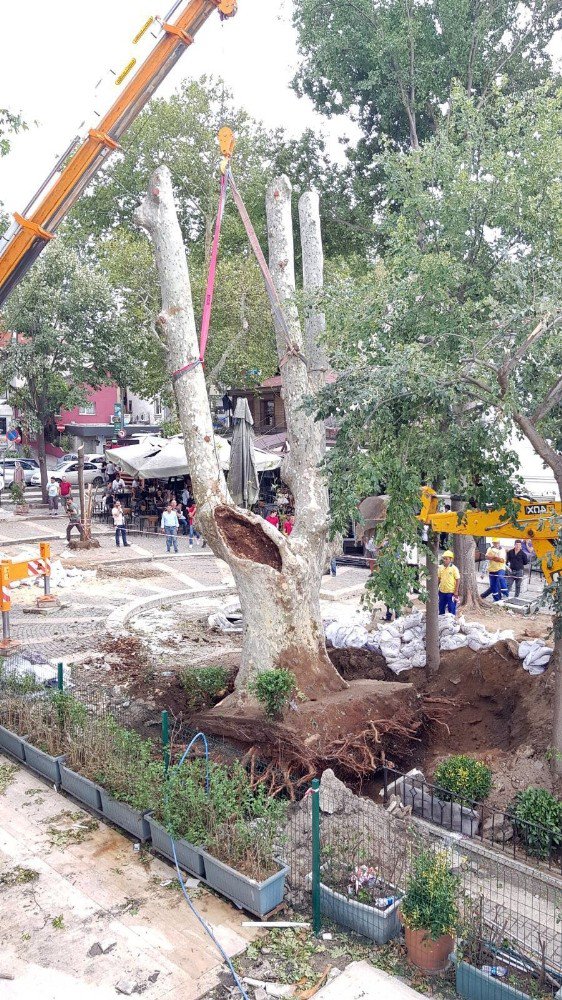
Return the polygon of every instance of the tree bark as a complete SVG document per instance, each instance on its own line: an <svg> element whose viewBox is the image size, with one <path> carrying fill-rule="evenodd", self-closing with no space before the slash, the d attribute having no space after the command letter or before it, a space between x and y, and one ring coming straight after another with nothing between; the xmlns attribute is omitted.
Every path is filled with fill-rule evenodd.
<svg viewBox="0 0 562 1000"><path fill-rule="evenodd" d="M42 498L44 504L48 503L47 486L48 480L48 476L46 460L46 450L44 425L41 419L39 419L37 431L37 450L40 473Z"/></svg>
<svg viewBox="0 0 562 1000"><path fill-rule="evenodd" d="M79 505L80 509L80 520L82 525L85 525L85 504L84 481L84 445L82 444L77 448L78 462L78 472L77 476L78 480Z"/></svg>
<svg viewBox="0 0 562 1000"><path fill-rule="evenodd" d="M437 674L440 664L439 622L438 607L438 571L439 535L430 531L427 547L427 559L428 581L427 586L428 594L426 606L426 668L428 675Z"/></svg>
<svg viewBox="0 0 562 1000"><path fill-rule="evenodd" d="M562 613L558 613L555 617L554 624L554 648L549 667L555 671L555 682L553 728L553 747L552 768L553 774L562 781Z"/></svg>
<svg viewBox="0 0 562 1000"><path fill-rule="evenodd" d="M474 556L476 545L473 537L468 535L453 535L453 548L455 557L454 561L460 573L459 598L458 607L476 610L486 605L479 596L477 568ZM465 505L460 501L453 498L451 502L451 509L457 513L461 511Z"/></svg>
<svg viewBox="0 0 562 1000"><path fill-rule="evenodd" d="M315 392L325 384L325 377L329 366L324 341L326 322L321 301L324 284L324 263L319 208L319 195L315 192L304 192L299 201L299 214L302 254L303 254L303 285L305 296L304 342L310 382Z"/></svg>
<svg viewBox="0 0 562 1000"><path fill-rule="evenodd" d="M199 353L188 268L175 207L170 174L167 168L159 167L152 176L147 194L136 214L137 223L147 231L153 242L162 295L162 310L158 322L168 350L168 363L171 374L187 365L191 367L173 380L189 467L198 507L198 524L216 556L227 562L235 578L245 623L241 667L237 677L235 700L246 700L251 683L260 671L286 666L295 673L299 690L310 700L347 687L327 656L319 605L319 593L328 522L327 490L317 467L322 454L324 432L300 407L310 389L307 370L301 359L302 337L294 300L294 268L289 181L277 180L268 193L268 224L273 275L280 298L286 309L290 333L289 346L279 316L275 319L291 451L283 475L295 498L296 524L289 539L259 517L232 504L215 452L211 413Z"/></svg>

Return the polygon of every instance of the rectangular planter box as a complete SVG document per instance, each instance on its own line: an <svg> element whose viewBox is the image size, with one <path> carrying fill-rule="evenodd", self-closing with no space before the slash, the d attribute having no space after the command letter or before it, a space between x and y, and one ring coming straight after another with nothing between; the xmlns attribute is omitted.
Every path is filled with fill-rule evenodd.
<svg viewBox="0 0 562 1000"><path fill-rule="evenodd" d="M25 762L27 766L54 784L59 786L61 782L60 764L65 760L64 756L52 756L34 746L26 741L25 748Z"/></svg>
<svg viewBox="0 0 562 1000"><path fill-rule="evenodd" d="M343 895L320 882L320 901L321 913L339 925L357 933L381 945L385 943L400 933L400 925L398 917L399 898L383 911Z"/></svg>
<svg viewBox="0 0 562 1000"><path fill-rule="evenodd" d="M202 854L204 861L207 882L213 888L240 907L260 917L267 914L282 902L284 894L285 879L289 868L285 866L261 883L238 872L209 854L203 850Z"/></svg>
<svg viewBox="0 0 562 1000"><path fill-rule="evenodd" d="M109 820L136 837L139 841L143 842L150 839L150 828L144 813L134 809L127 804L114 799L102 788L100 790L103 815Z"/></svg>
<svg viewBox="0 0 562 1000"><path fill-rule="evenodd" d="M101 801L101 790L93 781L72 770L61 763L60 771L61 773L61 784L62 788L80 802L90 807L99 812L102 810Z"/></svg>
<svg viewBox="0 0 562 1000"><path fill-rule="evenodd" d="M14 757L20 761L25 762L25 738L21 737L0 725L0 748L5 750Z"/></svg>
<svg viewBox="0 0 562 1000"><path fill-rule="evenodd" d="M529 1000L529 995L517 989L505 982L484 973L479 969L466 962L461 961L456 963L456 992L466 1000Z"/></svg>
<svg viewBox="0 0 562 1000"><path fill-rule="evenodd" d="M195 847L185 840L180 839L175 842L177 860L180 867L197 877L205 878L205 871L204 860L200 848ZM174 858L171 838L166 829L149 814L146 818L149 825L152 844L155 850L174 864Z"/></svg>

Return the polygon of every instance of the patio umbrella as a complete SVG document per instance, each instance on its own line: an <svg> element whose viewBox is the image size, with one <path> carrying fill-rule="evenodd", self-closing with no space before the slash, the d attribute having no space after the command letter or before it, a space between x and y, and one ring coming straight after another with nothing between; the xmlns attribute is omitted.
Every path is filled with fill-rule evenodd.
<svg viewBox="0 0 562 1000"><path fill-rule="evenodd" d="M131 445L105 450L105 457L121 467L126 474L134 476L138 473L140 464L149 457L160 451L165 441L160 437L153 435L147 435L139 444Z"/></svg>
<svg viewBox="0 0 562 1000"><path fill-rule="evenodd" d="M139 467L139 473L145 478L167 478L171 476L179 476L188 474L190 470L188 466L183 437L179 436L163 441L163 446L159 452L143 460ZM230 450L228 442L216 435L214 441L215 449L220 466L223 470L228 470Z"/></svg>
<svg viewBox="0 0 562 1000"><path fill-rule="evenodd" d="M241 506L249 507L256 502L259 494L259 485L257 476L254 440L253 420L246 398L241 397L237 401L234 416L234 430L231 444L230 467L228 482L229 491L235 503Z"/></svg>

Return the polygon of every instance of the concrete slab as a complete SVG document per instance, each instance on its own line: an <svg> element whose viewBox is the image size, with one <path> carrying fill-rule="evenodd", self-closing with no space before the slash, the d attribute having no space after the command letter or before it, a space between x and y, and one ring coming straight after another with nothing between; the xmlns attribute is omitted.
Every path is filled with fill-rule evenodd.
<svg viewBox="0 0 562 1000"><path fill-rule="evenodd" d="M216 948L185 902L170 866L149 854L135 852L132 842L20 767L0 800L0 972L14 976L14 980L2 980L2 1000L25 1000L34 995L46 1000L100 1000L116 996L115 985L122 979L137 983L148 998L181 996L183 1000L196 1000L216 984L223 965ZM191 894L197 908L231 956L241 953L256 932L243 926L244 915L203 888ZM116 944L107 954L89 954L93 944L109 939Z"/></svg>
<svg viewBox="0 0 562 1000"><path fill-rule="evenodd" d="M379 969L375 968L367 961L358 961L350 964L344 971L325 986L315 996L315 1000L417 1000L422 994L408 986L400 980Z"/></svg>

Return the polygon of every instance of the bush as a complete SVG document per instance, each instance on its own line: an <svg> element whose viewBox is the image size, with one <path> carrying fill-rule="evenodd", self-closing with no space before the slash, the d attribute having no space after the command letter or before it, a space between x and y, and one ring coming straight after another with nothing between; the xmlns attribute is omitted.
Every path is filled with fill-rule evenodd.
<svg viewBox="0 0 562 1000"><path fill-rule="evenodd" d="M451 756L439 764L435 770L434 782L438 787L440 796L448 801L472 800L478 803L488 796L492 785L492 770L483 763L463 754ZM445 794L441 796L441 790L444 790Z"/></svg>
<svg viewBox="0 0 562 1000"><path fill-rule="evenodd" d="M108 717L97 723L96 744L98 758L90 761L90 766L94 771L86 775L102 786L117 799L128 804L133 808L142 811L151 810L161 798L164 779L164 771L162 761L156 758L153 744L148 740L143 740L136 732L120 727L112 718Z"/></svg>
<svg viewBox="0 0 562 1000"><path fill-rule="evenodd" d="M250 689L256 696L259 702L263 705L268 716L274 718L280 716L284 708L289 701L296 686L296 678L292 671L285 669L273 669L260 672L255 681L251 684Z"/></svg>
<svg viewBox="0 0 562 1000"><path fill-rule="evenodd" d="M509 810L515 829L527 847L529 853L541 858L548 858L549 854L562 844L562 802L544 788L530 787L517 793Z"/></svg>
<svg viewBox="0 0 562 1000"><path fill-rule="evenodd" d="M181 683L187 694L190 707L194 709L213 704L227 693L229 683L230 671L227 667L213 666L185 669L181 675Z"/></svg>
<svg viewBox="0 0 562 1000"><path fill-rule="evenodd" d="M412 930L424 929L434 940L445 934L453 934L459 918L457 901L460 879L450 871L446 851L421 850L413 859L411 873L407 879L406 893L400 905L405 924Z"/></svg>

